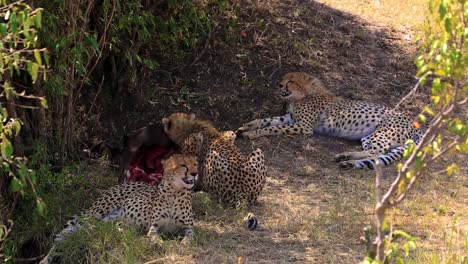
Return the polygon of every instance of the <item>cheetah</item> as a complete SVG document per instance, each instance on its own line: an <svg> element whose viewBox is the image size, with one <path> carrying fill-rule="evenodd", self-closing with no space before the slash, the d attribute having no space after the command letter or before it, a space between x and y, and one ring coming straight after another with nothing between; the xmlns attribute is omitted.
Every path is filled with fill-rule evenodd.
<svg viewBox="0 0 468 264"><path fill-rule="evenodd" d="M172 141L176 142L182 148L182 153L190 155L196 155L200 165L200 176L194 189L204 191L213 195L226 205L233 206L245 201L248 206L255 204L266 182L266 170L263 152L259 149L254 150L250 155L244 157L233 143L236 135L232 132L220 132L208 121L197 119L194 114L176 113L162 119L163 126L166 133Z"/></svg>
<svg viewBox="0 0 468 264"><path fill-rule="evenodd" d="M198 176L198 163L195 156L184 155L180 154L175 154L163 161L164 175L160 184L155 186L142 182L132 182L125 184L115 186L105 191L102 195L88 210L84 212L80 218L93 217L104 221L115 220L121 220L137 226L147 231L147 236L151 242L159 242L161 239L158 233L161 229L171 231L175 230L181 226L184 232L183 244L189 244L194 237L193 226L192 199L192 190L195 182ZM76 216L74 219L68 222L66 228L59 233L55 238L55 242L61 242L69 235L75 232L81 226ZM50 263L52 253L56 248L52 247L51 251L40 263Z"/></svg>
<svg viewBox="0 0 468 264"><path fill-rule="evenodd" d="M250 139L271 135L298 134L313 135L314 133L354 140L360 140L364 151L354 152L345 152L335 156L335 160L341 168L347 169L352 168L364 168L373 169L378 158L380 164L388 165L402 157L404 151L407 146L406 142L412 139L414 144L418 144L422 134L419 124L405 114L385 106L369 102L345 99L335 96L327 90L320 80L306 73L300 72L292 72L285 75L279 84L282 99L288 102L288 113L283 116L261 119L257 119L245 124L236 131L237 135Z"/></svg>

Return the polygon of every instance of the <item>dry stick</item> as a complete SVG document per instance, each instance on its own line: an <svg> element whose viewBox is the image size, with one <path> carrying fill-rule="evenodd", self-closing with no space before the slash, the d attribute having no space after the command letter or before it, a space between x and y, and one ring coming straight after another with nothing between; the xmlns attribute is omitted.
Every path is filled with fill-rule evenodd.
<svg viewBox="0 0 468 264"><path fill-rule="evenodd" d="M418 178L420 177L427 165L424 165L412 178L401 195L395 200L391 202L390 199L397 191L399 185L411 164L413 164L419 153L425 146L427 142L432 142L441 128L443 123L442 122L443 118L448 116L460 102L456 103L456 94L457 90L455 90L454 100L440 113L436 116L426 132L424 134L420 142L412 153L399 172L397 177L386 194L382 198L380 181L381 179L381 169L378 165L378 160L377 158L375 167L376 173L376 196L377 204L375 209L377 220L377 260L384 260L384 243L385 235L382 229L382 225L385 218L385 214L386 210L395 206L405 199L406 194L412 187ZM457 138L444 149L431 158L430 163L435 160L459 143ZM423 162L427 156L424 155ZM461 102L465 103L465 99L461 101Z"/></svg>
<svg viewBox="0 0 468 264"><path fill-rule="evenodd" d="M99 44L102 46L98 56L97 57L94 63L90 69L85 77L81 79L80 84L80 85L77 90L77 95L79 95L86 81L92 73L97 65L102 55L104 48L104 43L106 40L106 36L112 20L115 13L116 8L114 3L110 18L109 17L108 23L107 23L99 41ZM87 63L85 68L87 69L90 65L92 60L90 58ZM76 96L75 100L73 101L73 105L76 105L79 96ZM89 11L91 8L92 3L91 2L88 6ZM88 9L87 12L86 18L90 17L89 16Z"/></svg>
<svg viewBox="0 0 468 264"><path fill-rule="evenodd" d="M385 247L385 235L382 228L385 218L385 214L387 207L381 205L383 201L382 198L382 189L381 183L382 171L378 157L375 158L376 163L374 167L376 178L375 176L376 198L376 206L375 210L377 221L377 259L383 260Z"/></svg>
<svg viewBox="0 0 468 264"><path fill-rule="evenodd" d="M395 109L399 108L400 105L416 92L423 79L427 76L427 74L420 78L419 79L417 83L416 83L409 93L402 98L395 106L393 109L395 110Z"/></svg>
<svg viewBox="0 0 468 264"><path fill-rule="evenodd" d="M26 0L21 0L14 2L5 6L0 8L0 11L6 10L12 7L17 4L24 2Z"/></svg>
<svg viewBox="0 0 468 264"><path fill-rule="evenodd" d="M87 117L90 113L95 104L97 98L101 91L103 84L104 80L104 76L102 76L102 79L97 92L95 96L89 109L84 118L85 121Z"/></svg>
<svg viewBox="0 0 468 264"><path fill-rule="evenodd" d="M15 258L11 259L16 263L21 262L35 262L44 258L45 256L45 254L40 255L35 257L29 258Z"/></svg>
<svg viewBox="0 0 468 264"><path fill-rule="evenodd" d="M398 204L405 199L406 195L406 194L412 187L416 181L422 174L427 166L426 164L425 164L420 171L417 172L412 178L408 184L405 188L405 189L400 196L399 196L392 202L392 206L394 206ZM455 140L448 146L433 157L432 158L429 162L431 163L434 161L449 150L453 148L456 144L461 143L457 140Z"/></svg>
<svg viewBox="0 0 468 264"><path fill-rule="evenodd" d="M157 263L163 261L164 261L170 257L164 257L162 258L161 258L149 261L144 263L145 264L152 264Z"/></svg>

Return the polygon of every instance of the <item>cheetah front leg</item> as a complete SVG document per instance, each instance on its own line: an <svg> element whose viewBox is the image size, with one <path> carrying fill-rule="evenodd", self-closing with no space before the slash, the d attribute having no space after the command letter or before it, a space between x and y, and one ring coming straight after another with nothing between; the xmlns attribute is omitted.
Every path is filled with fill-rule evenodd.
<svg viewBox="0 0 468 264"><path fill-rule="evenodd" d="M159 234L159 224L156 222L154 222L150 227L147 233L147 236L152 243L161 243L162 241L162 239Z"/></svg>
<svg viewBox="0 0 468 264"><path fill-rule="evenodd" d="M245 132L259 129L272 126L289 125L293 125L294 121L292 117L289 113L283 116L274 117L262 119L256 119L250 122L245 124L236 131L236 135L240 135Z"/></svg>
<svg viewBox="0 0 468 264"><path fill-rule="evenodd" d="M181 242L183 244L190 244L194 237L194 234L193 227L185 227L184 230L184 237Z"/></svg>
<svg viewBox="0 0 468 264"><path fill-rule="evenodd" d="M286 125L272 126L259 129L253 131L249 131L242 133L242 136L249 139L253 139L264 136L277 135L296 135L300 134L309 135L313 135L313 128L307 125L300 123L296 123L292 125Z"/></svg>
<svg viewBox="0 0 468 264"><path fill-rule="evenodd" d="M193 224L193 220L190 219L192 218L186 218L185 220L181 220L181 222L183 225L184 237L181 242L183 244L190 244L194 237Z"/></svg>

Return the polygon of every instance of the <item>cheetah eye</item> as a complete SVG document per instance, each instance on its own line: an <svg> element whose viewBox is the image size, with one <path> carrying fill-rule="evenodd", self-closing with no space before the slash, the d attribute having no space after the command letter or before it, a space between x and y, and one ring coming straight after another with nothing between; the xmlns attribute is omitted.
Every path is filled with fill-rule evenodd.
<svg viewBox="0 0 468 264"><path fill-rule="evenodd" d="M282 88L285 86L283 84L279 84L279 87Z"/></svg>

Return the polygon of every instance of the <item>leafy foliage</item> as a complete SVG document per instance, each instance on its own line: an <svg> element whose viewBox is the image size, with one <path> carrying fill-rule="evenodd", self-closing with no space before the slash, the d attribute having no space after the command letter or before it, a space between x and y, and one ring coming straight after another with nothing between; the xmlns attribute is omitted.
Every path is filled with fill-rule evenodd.
<svg viewBox="0 0 468 264"><path fill-rule="evenodd" d="M2 251L13 223L12 219L3 219L3 217L10 218L19 197L32 198L35 202L35 208L39 214L44 214L45 205L41 198L37 195L35 187L37 180L35 172L27 167L27 159L19 154L15 153L15 147L23 122L16 115L16 108L18 100L41 100L43 107L47 106L45 98L26 94L26 90L20 91L12 85L11 78L15 75L20 76L25 75L30 77L33 83L41 77L46 78L45 72L48 61L47 49L39 48L37 41L38 37L38 30L42 25L42 9L34 9L21 1L8 4L7 1L2 1L0 7L0 49L0 81L2 104L0 111L0 117L2 121L0 127L0 136L1 140L0 147L1 152L0 183L6 189L0 189L0 205L2 217L0 225L0 257L3 261L5 257ZM35 108L27 105L19 105L19 107ZM9 209L7 213L5 208Z"/></svg>
<svg viewBox="0 0 468 264"><path fill-rule="evenodd" d="M466 66L468 62L467 51L468 30L467 23L468 8L466 0L429 0L429 7L430 14L422 40L420 55L415 59L421 84L425 84L427 80L431 80L431 104L425 107L423 113L419 117L424 126L425 132L418 146L413 146L407 149L404 154L406 160L397 164L398 176L388 191L382 196L380 188L380 181L381 173L380 169L376 169L376 178L377 200L376 209L378 232L376 244L377 250L375 259L367 258L366 263L380 263L390 259L396 263L405 263L405 258L399 249L400 244L392 241L392 236L401 235L407 240L402 246L405 256L409 258L409 250L415 248L415 238L400 230L393 230L389 235L385 236L386 211L394 207L404 200L408 192L429 166L442 156L452 151L468 153L468 121L462 118L462 107L466 105L468 88L466 76L467 72ZM446 168L448 176L452 174L458 170L458 165L453 163Z"/></svg>

